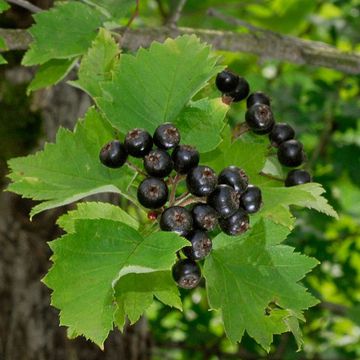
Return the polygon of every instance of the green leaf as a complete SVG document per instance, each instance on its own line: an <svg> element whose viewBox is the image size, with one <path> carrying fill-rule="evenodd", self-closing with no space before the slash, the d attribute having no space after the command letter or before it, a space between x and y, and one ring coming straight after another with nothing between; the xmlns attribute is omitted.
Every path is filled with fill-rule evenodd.
<svg viewBox="0 0 360 360"><path fill-rule="evenodd" d="M79 79L69 83L85 91L93 97L97 97L101 95L100 83L106 80L111 80L111 73L114 67L118 63L119 48L109 32L101 28L99 33L95 40L93 41L92 46L82 60L78 74Z"/></svg>
<svg viewBox="0 0 360 360"><path fill-rule="evenodd" d="M34 15L36 23L29 30L34 40L23 59L22 64L28 66L45 63L53 59L63 59L76 57L83 54L90 46L97 33L97 30L101 25L104 18L102 14L95 9L79 2L65 2L63 3L58 3L54 8Z"/></svg>
<svg viewBox="0 0 360 360"><path fill-rule="evenodd" d="M310 183L293 187L272 187L266 186L262 187L263 204L264 204L259 216L264 216L275 222L293 229L294 218L290 211L289 206L294 205L316 210L337 219L338 216L334 209L328 203L327 199L321 196L325 191L321 185L317 183Z"/></svg>
<svg viewBox="0 0 360 360"><path fill-rule="evenodd" d="M211 308L221 310L226 333L232 342L240 341L245 331L268 351L274 334L282 333L287 330L288 326L285 321L288 317L288 311L291 311L302 320L302 311L316 304L317 300L308 293L305 288L297 283L317 264L316 260L294 252L294 249L288 246L280 245L285 236L284 229L280 225L278 235L272 224L273 233L267 233L268 225L261 219L250 231L246 237L234 238L221 234L214 239L214 243L227 241L229 246L214 249L206 260L204 268L209 301ZM275 304L278 309L289 310L284 314L274 312L271 308L271 304ZM266 310L270 311L270 316L266 314Z"/></svg>
<svg viewBox="0 0 360 360"><path fill-rule="evenodd" d="M10 5L4 0L0 0L0 13L1 13L9 9L10 7Z"/></svg>
<svg viewBox="0 0 360 360"><path fill-rule="evenodd" d="M139 274L129 274L121 278L117 283L115 287L115 296L117 305L117 309L115 315L115 321L118 327L122 329L125 323L126 318L126 314L132 324L136 322L140 317L152 303L154 298L155 297L166 305L174 307L180 310L182 309L182 304L178 288L173 279L170 271L160 271L156 272Z"/></svg>
<svg viewBox="0 0 360 360"><path fill-rule="evenodd" d="M225 105L219 97L218 99L203 99L195 102L191 102L189 106L185 107L178 117L174 122L179 129L182 135L182 143L187 144L195 144L200 153L208 152L216 148L222 140L221 133L225 125L225 117L230 106Z"/></svg>
<svg viewBox="0 0 360 360"><path fill-rule="evenodd" d="M83 219L75 221L75 233L68 234L57 240L51 242L50 246L53 252L53 265L44 280L45 284L53 290L52 297L52 305L61 310L60 315L61 325L69 326L69 333L73 335L83 335L102 347L109 332L113 327L113 322L116 305L114 301L114 286L121 277L131 273L148 273L160 271L169 271L176 258L176 251L180 249L187 244L186 240L174 234L166 233L156 233L146 238L142 238L136 230L120 222L102 219L96 220Z"/></svg>
<svg viewBox="0 0 360 360"><path fill-rule="evenodd" d="M29 85L27 89L27 94L29 94L33 91L35 91L58 83L65 78L72 69L76 63L78 59L76 57L71 59L57 59L51 60L42 65L41 65L34 78Z"/></svg>
<svg viewBox="0 0 360 360"><path fill-rule="evenodd" d="M94 109L90 109L84 120L78 123L74 132L60 128L57 135L56 144L46 144L44 150L35 154L10 160L9 165L11 172L9 176L13 182L8 189L18 194L37 200L46 201L33 208L31 212L32 216L42 211L71 203L87 196L103 192L112 192L119 193L133 201L127 189L132 179L134 173L125 166L119 169L111 169L102 165L99 160L99 151L104 144L114 138L113 131L98 113Z"/></svg>
<svg viewBox="0 0 360 360"><path fill-rule="evenodd" d="M98 99L98 104L112 125L121 131L125 132L139 125L151 132L160 124L168 121L174 122L184 107L197 92L206 85L208 80L222 68L216 66L217 58L211 55L210 47L200 42L196 36L181 36L174 40L169 38L162 44L154 42L148 50L140 49L136 56L125 54L121 56L120 62L115 71L113 80L102 85L104 96Z"/></svg>
<svg viewBox="0 0 360 360"><path fill-rule="evenodd" d="M124 223L129 226L137 230L139 227L139 223L132 217L119 207L108 203L98 202L86 202L82 203L77 203L77 210L70 211L62 216L57 220L57 224L68 233L72 233L75 232L75 224L76 220L83 219L105 219L117 221Z"/></svg>
<svg viewBox="0 0 360 360"><path fill-rule="evenodd" d="M231 140L231 133L228 127L224 134L224 140L218 148L214 151L203 155L201 160L203 164L207 164L219 173L225 166L235 165L245 170L246 173L249 177L251 183L255 183L259 176L259 174L264 166L266 160L266 156L268 152L268 140L261 137L250 134L246 136L242 136L233 142Z"/></svg>
<svg viewBox="0 0 360 360"><path fill-rule="evenodd" d="M7 50L7 45L5 41L1 36L0 38L0 50ZM6 64L7 62L5 58L0 54L0 64Z"/></svg>
<svg viewBox="0 0 360 360"><path fill-rule="evenodd" d="M126 15L133 8L135 4L135 0L86 0L87 3L97 6L103 11L110 17L113 19L117 20L122 17Z"/></svg>

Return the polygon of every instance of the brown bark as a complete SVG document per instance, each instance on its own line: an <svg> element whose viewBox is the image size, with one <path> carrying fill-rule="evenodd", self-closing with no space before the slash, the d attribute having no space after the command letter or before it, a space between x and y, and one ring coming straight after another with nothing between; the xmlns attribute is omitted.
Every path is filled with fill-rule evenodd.
<svg viewBox="0 0 360 360"><path fill-rule="evenodd" d="M66 329L59 326L58 311L50 306L50 291L40 281L51 264L49 260L50 251L46 242L59 236L61 230L54 224L63 209L48 211L38 216L31 223L28 217L29 211L33 203L10 193L0 193L0 359L9 360L93 360L97 359L112 360L118 359L131 360L148 360L151 347L146 319L142 319L136 326L127 328L124 335L117 331L113 331L106 343L104 352L82 338L71 340L66 339ZM90 104L89 98L85 95L65 84L63 84L37 94L34 98L33 105L42 111L44 122L44 131L47 140L53 140L57 129L60 125L73 129L74 122ZM20 76L29 77L25 70L15 69L8 77L14 76L14 81L19 81Z"/></svg>

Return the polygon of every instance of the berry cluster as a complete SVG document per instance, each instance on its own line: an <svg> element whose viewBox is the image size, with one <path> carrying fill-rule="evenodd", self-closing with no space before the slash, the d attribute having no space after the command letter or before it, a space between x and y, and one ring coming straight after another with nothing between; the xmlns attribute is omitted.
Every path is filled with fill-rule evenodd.
<svg viewBox="0 0 360 360"><path fill-rule="evenodd" d="M190 241L191 245L181 249L185 258L178 254L179 259L173 268L173 278L181 288L190 289L196 287L201 279L201 271L197 261L203 260L212 250L212 242L209 234L219 226L221 230L228 235L235 236L243 233L249 228L249 214L257 213L262 203L262 194L259 188L249 183L248 177L242 169L236 166L228 166L217 175L213 169L204 165L199 165L200 155L194 146L180 144L181 136L179 131L172 123L166 123L159 126L152 136L145 130L137 128L128 132L123 143L114 139L100 150L100 160L106 167L119 168L125 164L134 167L128 160L129 155L143 160L144 171L137 168L138 173L146 175L137 188L137 199L142 206L152 210L147 214L150 220L159 220L160 229L177 233ZM216 78L216 86L223 94L223 100L228 104L246 99L247 109L245 118L247 126L255 133L261 135L268 134L272 146L277 148L277 154L280 164L289 167L298 167L303 163L305 156L302 143L294 139L296 131L286 123L275 123L268 96L261 92L255 92L249 96L250 89L248 81L228 70L219 73ZM311 182L310 174L304 170L296 169L289 172L285 181L287 187ZM188 191L177 196L177 186L184 180ZM174 170L176 175L170 176Z"/></svg>
<svg viewBox="0 0 360 360"><path fill-rule="evenodd" d="M236 102L246 99L247 107L245 118L247 126L255 133L261 135L268 134L271 145L277 149L277 156L280 163L287 167L297 167L303 164L305 156L303 145L300 141L294 139L295 135L294 129L288 123L276 123L270 105L270 98L262 92L255 92L249 95L250 90L248 82L243 78L228 70L224 70L217 75L216 82L216 86L223 94L225 103ZM300 169L294 169L289 172L285 181L285 187L293 186L311 182L311 176L307 171Z"/></svg>
<svg viewBox="0 0 360 360"><path fill-rule="evenodd" d="M139 169L139 173L143 173L147 176L142 180L137 190L137 197L140 204L146 208L151 209L148 215L151 220L159 219L160 230L174 232L188 239L191 244L182 250L185 259L178 254L179 259L173 268L173 277L180 287L190 289L198 285L201 279L201 272L197 261L203 260L210 252L212 248L212 243L209 233L215 230L218 225L223 232L229 235L238 235L246 231L249 226L249 215L258 211L262 202L261 190L253 185L249 185L248 177L243 170L235 166L225 167L218 176L213 169L207 166L199 165L200 155L194 146L180 144L181 137L177 128L171 123L166 123L159 126L152 136L146 131L142 129L134 129L126 134L124 143L114 140L105 145L100 152L100 160L106 167L117 168L126 164L133 166L128 160L128 155L143 159L143 165L145 172ZM176 196L177 185L184 180L188 191ZM173 170L177 172L175 176L170 176Z"/></svg>

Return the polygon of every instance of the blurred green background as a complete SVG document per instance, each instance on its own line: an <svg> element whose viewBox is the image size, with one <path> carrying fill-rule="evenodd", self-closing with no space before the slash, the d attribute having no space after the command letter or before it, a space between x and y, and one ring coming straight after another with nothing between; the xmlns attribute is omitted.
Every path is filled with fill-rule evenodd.
<svg viewBox="0 0 360 360"><path fill-rule="evenodd" d="M155 348L153 354L153 360L172 359L259 359L263 358L280 359L360 359L360 75L348 75L329 69L295 65L274 60L263 60L250 54L222 52L223 62L248 80L253 90L262 90L271 96L276 119L293 125L308 154L308 167L312 173L315 181L323 184L327 191L327 197L340 215L339 222L315 212L294 210L298 217L296 229L287 241L299 251L317 258L322 263L305 279L305 284L323 302L306 312L307 323L301 326L305 337L303 350L298 352L293 338L287 334L275 337L272 354L268 357L256 343L246 336L240 346L232 344L226 339L218 314L209 311L204 289L184 294L185 313L176 312L157 303L147 312ZM260 27L281 33L307 39L325 42L345 51L360 51L360 0L303 0L299 1L283 0L252 0L247 1L231 0L190 0L186 3L178 26L236 31L247 31L207 15L208 8L212 8ZM1 101L0 120L0 175L5 175L5 159L27 153L37 144L42 134L41 117L31 106L32 100L25 95L26 84L16 84L5 76L6 72L19 63L22 53L5 54L9 64L0 68L0 97ZM161 26L174 5L172 1L158 0L141 1L140 15L132 26ZM31 22L31 18L19 11L1 15L1 27L27 27ZM243 103L232 107L229 120L233 126L244 119L245 108Z"/></svg>

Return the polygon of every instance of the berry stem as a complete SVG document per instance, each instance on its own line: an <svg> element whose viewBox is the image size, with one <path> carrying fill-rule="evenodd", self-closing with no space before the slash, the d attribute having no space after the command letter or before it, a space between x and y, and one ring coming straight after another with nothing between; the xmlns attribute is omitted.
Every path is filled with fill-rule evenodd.
<svg viewBox="0 0 360 360"><path fill-rule="evenodd" d="M250 129L246 123L247 122L243 122L243 123L238 124L234 127L233 132L233 139L237 139L238 138L245 133L250 131Z"/></svg>
<svg viewBox="0 0 360 360"><path fill-rule="evenodd" d="M175 199L175 204L177 204L186 198L189 197L190 194L189 191L187 191Z"/></svg>
<svg viewBox="0 0 360 360"><path fill-rule="evenodd" d="M147 176L147 174L134 164L129 161L125 161L127 162L125 163L129 168L142 175Z"/></svg>
<svg viewBox="0 0 360 360"><path fill-rule="evenodd" d="M284 179L273 176L269 174L263 173L265 172L260 172L260 175L276 181L284 182Z"/></svg>
<svg viewBox="0 0 360 360"><path fill-rule="evenodd" d="M169 207L173 206L175 202L176 192L177 186L180 181L181 181L182 177L181 175L177 174L176 174L174 178L170 178L169 177L170 183L172 186L170 195L169 200Z"/></svg>
<svg viewBox="0 0 360 360"><path fill-rule="evenodd" d="M201 198L195 197L191 195L192 196L188 197L176 204L178 206L184 207L191 204L199 202L203 202L205 201Z"/></svg>

